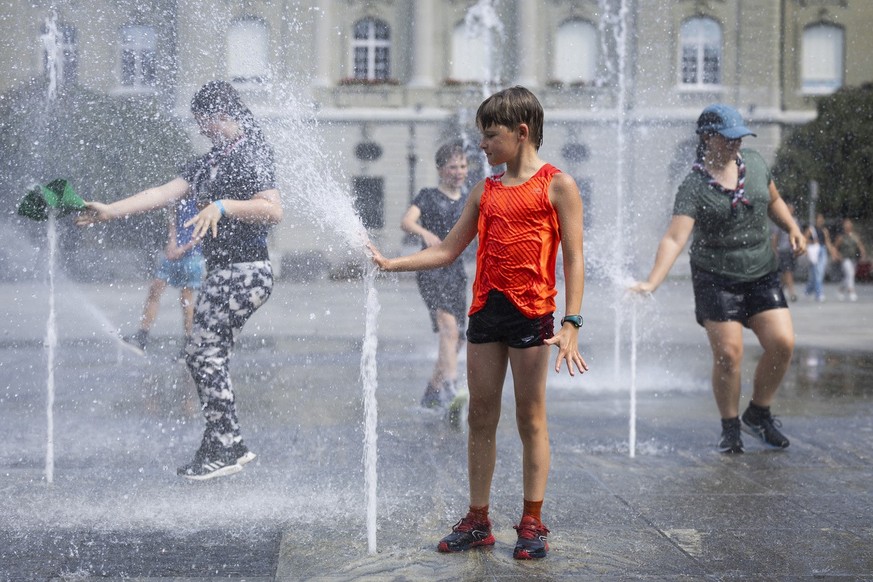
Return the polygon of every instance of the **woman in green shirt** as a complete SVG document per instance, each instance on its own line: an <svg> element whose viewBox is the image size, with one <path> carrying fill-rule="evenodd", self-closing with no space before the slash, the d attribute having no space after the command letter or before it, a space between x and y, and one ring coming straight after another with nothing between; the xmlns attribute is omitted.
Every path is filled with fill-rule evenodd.
<svg viewBox="0 0 873 582"><path fill-rule="evenodd" d="M769 218L789 234L792 249L799 255L805 251L805 239L776 188L764 159L755 150L741 149L742 138L752 134L737 110L724 104L714 104L704 109L697 122L698 145L696 161L677 192L671 222L658 247L654 265L646 281L637 283L632 289L642 293L652 293L663 282L692 233L690 255L697 321L706 331L713 354L712 382L715 399L722 421L722 433L718 447L722 453L743 453L741 429L770 446L784 449L790 442L777 428L782 425L770 414L770 405L789 365L794 345L793 324L778 276L778 261L770 243ZM752 398L740 421L739 413L744 326L755 333L764 351L755 372Z"/></svg>

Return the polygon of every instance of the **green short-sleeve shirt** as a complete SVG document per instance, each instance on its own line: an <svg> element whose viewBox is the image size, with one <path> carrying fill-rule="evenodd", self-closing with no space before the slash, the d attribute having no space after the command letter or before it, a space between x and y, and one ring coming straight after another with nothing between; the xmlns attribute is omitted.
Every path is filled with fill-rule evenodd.
<svg viewBox="0 0 873 582"><path fill-rule="evenodd" d="M688 216L694 219L693 239L689 253L692 265L705 271L743 281L756 280L778 269L778 260L772 248L770 240L768 209L770 201L769 186L772 178L769 168L761 156L753 150L743 149L740 154L746 166L745 183L745 196L752 204L751 208L741 203L732 209L730 195L719 191L709 185L707 178L697 171L690 172L679 187L674 204L673 214Z"/></svg>

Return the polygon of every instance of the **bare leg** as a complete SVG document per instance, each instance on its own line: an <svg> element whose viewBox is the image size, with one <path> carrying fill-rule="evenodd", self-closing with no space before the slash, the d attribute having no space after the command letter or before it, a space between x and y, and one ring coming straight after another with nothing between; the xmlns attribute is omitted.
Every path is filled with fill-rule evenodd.
<svg viewBox="0 0 873 582"><path fill-rule="evenodd" d="M723 322L705 321L704 325L708 336L713 357L712 382L715 400L722 419L734 418L739 415L739 403L741 388L741 364L743 355L742 324L733 321Z"/></svg>
<svg viewBox="0 0 873 582"><path fill-rule="evenodd" d="M457 377L457 361L459 338L459 332L456 317L442 310L437 310L436 314L439 339L438 357L436 362L431 380L431 386L438 389L444 381L454 382Z"/></svg>
<svg viewBox="0 0 873 582"><path fill-rule="evenodd" d="M508 357L508 347L501 343L468 344L468 382L470 393L468 417L469 432L468 439L468 468L471 506L480 507L489 505L491 483L496 460L496 431L500 417L502 391L506 373Z"/></svg>
<svg viewBox="0 0 873 582"><path fill-rule="evenodd" d="M182 310L185 336L190 338L193 328L194 304L194 296L193 289L189 287L183 287L180 292L180 303Z"/></svg>
<svg viewBox="0 0 873 582"><path fill-rule="evenodd" d="M790 364L794 346L794 334L792 320L788 309L774 309L758 313L750 319L750 327L756 335L764 351L755 371L753 392L752 399L757 405L766 407L770 405Z"/></svg>
<svg viewBox="0 0 873 582"><path fill-rule="evenodd" d="M160 299L167 285L165 281L161 279L153 279L149 289L141 320L140 328L148 333L156 318L160 305Z"/></svg>
<svg viewBox="0 0 873 582"><path fill-rule="evenodd" d="M509 358L513 376L516 405L516 419L519 433L523 446L523 469L524 499L531 501L540 501L544 498L550 466L550 449L546 408L546 381L549 364L549 345L523 349L509 348Z"/></svg>

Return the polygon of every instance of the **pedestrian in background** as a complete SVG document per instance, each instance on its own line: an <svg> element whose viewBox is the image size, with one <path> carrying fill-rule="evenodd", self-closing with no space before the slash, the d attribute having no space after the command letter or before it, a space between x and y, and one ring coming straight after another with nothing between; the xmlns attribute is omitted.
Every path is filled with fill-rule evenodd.
<svg viewBox="0 0 873 582"><path fill-rule="evenodd" d="M200 245L193 240L193 227L184 225L199 212L195 200L189 197L177 201L172 212L168 213L168 238L162 254L157 258L154 276L150 285L140 321L139 329L134 333L121 338L135 351L144 354L148 345L150 332L159 312L161 298L168 285L180 289L179 301L182 309L184 337L181 346L178 359L185 361L185 348L192 334L194 310L194 292L200 289L204 272L203 258Z"/></svg>
<svg viewBox="0 0 873 582"><path fill-rule="evenodd" d="M849 218L844 218L842 225L842 232L835 238L834 245L838 261L840 261L843 277L840 285L839 298L854 301L858 299L855 286L856 271L858 262L867 260L866 248L854 229L853 221Z"/></svg>
<svg viewBox="0 0 873 582"><path fill-rule="evenodd" d="M426 408L444 407L450 404L457 392L457 368L458 352L462 346L466 325L467 293L467 279L463 261L461 257L445 267L415 272L420 294L428 310L433 331L438 334L438 356L420 404ZM422 189L413 201L401 221L401 227L405 232L420 237L422 249L439 245L460 217L467 197L463 189L468 173L468 160L462 142L456 142L440 146L435 155L438 178L438 187Z"/></svg>
<svg viewBox="0 0 873 582"><path fill-rule="evenodd" d="M807 248L807 256L810 266L806 289L806 296L813 296L817 302L824 302L826 298L824 291L824 280L830 257L836 256L836 252L833 246L829 230L826 225L825 215L817 212L814 224L809 225L806 230Z"/></svg>

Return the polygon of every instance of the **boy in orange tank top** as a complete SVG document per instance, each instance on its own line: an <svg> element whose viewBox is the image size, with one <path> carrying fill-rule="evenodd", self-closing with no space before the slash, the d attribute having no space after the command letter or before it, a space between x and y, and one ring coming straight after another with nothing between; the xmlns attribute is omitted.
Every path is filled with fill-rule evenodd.
<svg viewBox="0 0 873 582"><path fill-rule="evenodd" d="M479 143L491 166L506 164L505 173L485 179L474 187L458 222L440 244L404 257L387 259L370 243L374 263L384 271L409 271L431 269L451 264L478 234L477 266L467 337L469 403L468 465L470 496L468 512L437 545L440 552L454 552L495 544L488 515L491 483L496 461L496 433L507 366L512 368L518 430L523 446L523 507L514 554L515 559L545 558L549 530L542 524L541 513L550 463L550 454L545 397L550 345L559 348L554 368L557 374L565 362L570 376L589 370L578 349L578 331L583 322L580 314L584 285L583 236L583 207L575 181L538 157L543 131L543 109L533 93L522 87L513 87L492 95L479 106L476 120L483 137ZM565 314L559 331L554 334L555 291L555 265L559 244L563 252Z"/></svg>

